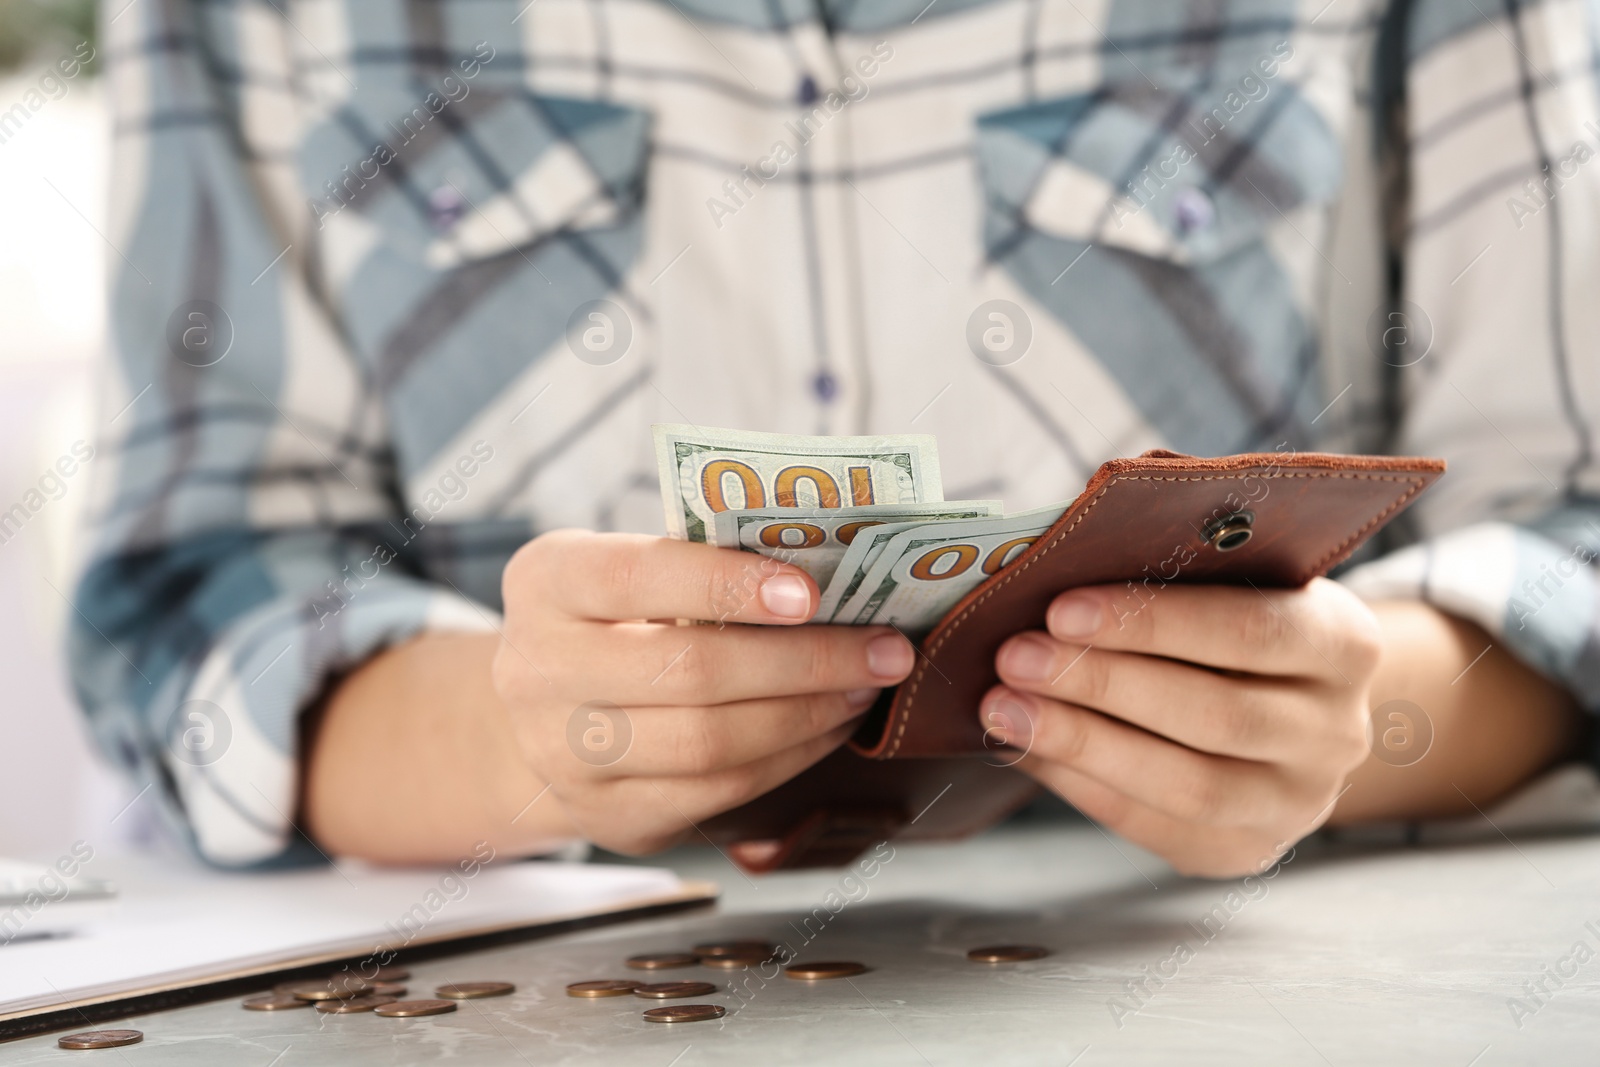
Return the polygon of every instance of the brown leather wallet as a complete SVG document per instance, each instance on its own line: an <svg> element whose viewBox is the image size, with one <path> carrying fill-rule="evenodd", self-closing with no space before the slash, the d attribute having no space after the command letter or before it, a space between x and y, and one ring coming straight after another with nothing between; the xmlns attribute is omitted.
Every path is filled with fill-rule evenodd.
<svg viewBox="0 0 1600 1067"><path fill-rule="evenodd" d="M1047 607L1060 592L1077 586L1125 583L1124 602L1115 613L1137 612L1169 583L1225 583L1290 588L1302 585L1345 559L1443 473L1446 464L1439 459L1299 453L1241 455L1211 459L1156 451L1103 464L1080 496L1036 543L957 604L922 641L916 669L870 712L850 743L792 780L701 827L749 871L847 864L866 848L887 838L932 839L963 836L992 824L1027 802L1038 790L1032 780L1010 767L1021 753L988 743L977 712L983 694L998 681L993 661L1000 644L1019 631L1043 628Z"/></svg>

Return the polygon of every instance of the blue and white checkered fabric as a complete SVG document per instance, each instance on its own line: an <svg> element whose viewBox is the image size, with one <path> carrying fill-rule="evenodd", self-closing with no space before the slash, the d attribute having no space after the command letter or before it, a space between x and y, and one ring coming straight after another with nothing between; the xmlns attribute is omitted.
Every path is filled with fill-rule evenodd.
<svg viewBox="0 0 1600 1067"><path fill-rule="evenodd" d="M1072 497L1099 461L1157 446L1208 454L1285 448L1442 454L1453 471L1348 579L1366 596L1421 597L1477 622L1600 710L1600 511L1594 438L1600 415L1600 23L1582 0L1205 0L535 0L157 0L108 10L106 55L116 116L111 347L106 364L94 545L77 592L72 654L81 696L103 746L157 792L203 855L223 865L283 862L311 853L295 828L297 720L337 676L384 646L424 630L494 627L501 566L522 541L553 526L660 530L649 424L670 421L805 433L928 432L938 435L948 497L1003 497L1014 510ZM198 759L186 731L226 730L217 759ZM1006 358L970 346L1001 323Z"/></svg>

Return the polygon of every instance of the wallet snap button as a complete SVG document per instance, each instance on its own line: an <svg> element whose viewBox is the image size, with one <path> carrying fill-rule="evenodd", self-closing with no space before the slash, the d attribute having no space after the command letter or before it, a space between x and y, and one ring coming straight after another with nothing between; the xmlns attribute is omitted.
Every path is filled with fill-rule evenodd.
<svg viewBox="0 0 1600 1067"><path fill-rule="evenodd" d="M1230 552L1242 547L1252 539L1253 535L1254 512L1243 510L1220 517L1209 522L1204 531L1205 541L1220 552Z"/></svg>

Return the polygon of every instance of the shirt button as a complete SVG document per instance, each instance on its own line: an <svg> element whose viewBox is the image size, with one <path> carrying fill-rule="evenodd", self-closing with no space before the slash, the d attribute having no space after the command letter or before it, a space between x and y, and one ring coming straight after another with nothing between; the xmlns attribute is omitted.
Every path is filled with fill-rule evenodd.
<svg viewBox="0 0 1600 1067"><path fill-rule="evenodd" d="M1174 219L1180 233L1186 235L1206 229L1211 226L1215 219L1215 208L1209 196L1201 189L1191 186L1187 186L1180 189L1175 193L1173 203Z"/></svg>
<svg viewBox="0 0 1600 1067"><path fill-rule="evenodd" d="M466 203L461 194L449 183L435 189L428 197L428 205L430 220L435 229L446 230L453 226L465 213Z"/></svg>
<svg viewBox="0 0 1600 1067"><path fill-rule="evenodd" d="M838 392L838 380L830 372L824 371L817 374L812 382L813 390L820 401L824 403L832 403Z"/></svg>
<svg viewBox="0 0 1600 1067"><path fill-rule="evenodd" d="M817 86L813 77L808 74L801 78L797 91L797 98L800 105L809 105L815 102L819 95Z"/></svg>

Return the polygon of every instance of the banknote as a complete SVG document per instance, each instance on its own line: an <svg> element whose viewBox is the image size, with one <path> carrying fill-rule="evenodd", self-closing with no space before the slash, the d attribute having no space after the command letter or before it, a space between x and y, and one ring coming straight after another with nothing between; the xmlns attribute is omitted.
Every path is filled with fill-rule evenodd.
<svg viewBox="0 0 1600 1067"><path fill-rule="evenodd" d="M661 424L652 427L668 533L677 539L705 542L712 536L717 512L773 507L826 509L847 506L898 505L939 502L943 499L935 439L930 435L890 435L859 437L818 437Z"/></svg>
<svg viewBox="0 0 1600 1067"><path fill-rule="evenodd" d="M838 609L850 601L883 551L884 546L898 534L928 525L918 520L883 524L861 530L845 552L830 583L825 587L815 618L819 621L843 622Z"/></svg>
<svg viewBox="0 0 1600 1067"><path fill-rule="evenodd" d="M834 615L833 622L860 625L893 624L914 640L926 634L962 597L1013 560L1051 526L1065 510L1065 505L1056 505L1003 518L932 524L897 533L885 544L855 593Z"/></svg>
<svg viewBox="0 0 1600 1067"><path fill-rule="evenodd" d="M1000 515L1003 509L1000 501L961 501L940 503L880 505L832 508L764 508L721 511L715 515L712 544L771 557L800 567L816 580L820 589L827 591L840 563L856 538L868 530L887 524L916 526L941 521L975 519ZM817 619L825 621L832 616L819 613Z"/></svg>

